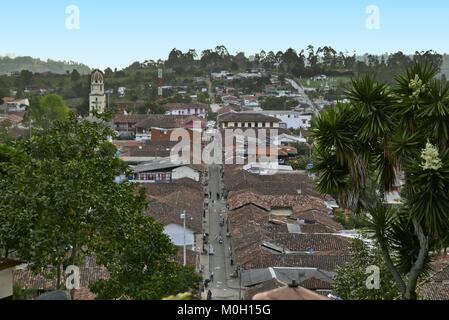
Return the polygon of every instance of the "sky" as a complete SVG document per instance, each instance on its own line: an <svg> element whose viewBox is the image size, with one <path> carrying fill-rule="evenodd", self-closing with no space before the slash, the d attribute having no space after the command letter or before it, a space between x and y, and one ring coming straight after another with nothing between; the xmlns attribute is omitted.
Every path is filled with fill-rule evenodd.
<svg viewBox="0 0 449 320"><path fill-rule="evenodd" d="M316 47L329 45L339 51L379 54L400 51L407 53L430 49L449 54L449 1L445 0L234 0L131 0L124 1L111 0L16 0L2 2L2 16L0 20L0 55L32 56L43 59L68 60L84 63L93 68L123 68L136 61L161 58L165 59L174 47L184 51L195 48L198 52L224 44L231 53L243 51L248 55L264 50L283 51L291 47L300 50L311 44Z"/></svg>

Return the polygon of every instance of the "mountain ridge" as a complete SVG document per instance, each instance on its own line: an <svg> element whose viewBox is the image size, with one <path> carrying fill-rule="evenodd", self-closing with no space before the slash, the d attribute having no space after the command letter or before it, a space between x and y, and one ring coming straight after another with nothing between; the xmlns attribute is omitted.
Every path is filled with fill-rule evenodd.
<svg viewBox="0 0 449 320"><path fill-rule="evenodd" d="M34 58L30 56L20 56L16 57L6 56L0 56L0 74L6 74L19 72L23 70L27 70L36 73L44 73L48 72L58 74L66 74L67 72L71 72L75 69L81 74L88 74L91 72L91 68L84 64L71 61L58 61L50 59L44 60L38 58Z"/></svg>

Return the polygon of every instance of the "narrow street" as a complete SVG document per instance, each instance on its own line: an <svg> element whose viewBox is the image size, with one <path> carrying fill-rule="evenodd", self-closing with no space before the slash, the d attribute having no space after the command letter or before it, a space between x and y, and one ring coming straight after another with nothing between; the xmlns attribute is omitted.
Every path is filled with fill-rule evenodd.
<svg viewBox="0 0 449 320"><path fill-rule="evenodd" d="M290 83L293 88L302 96L305 103L314 109L315 114L318 115L320 111L313 103L308 96L305 91L303 87L294 80L290 79L286 79L286 81ZM301 99L298 99L298 103L300 100Z"/></svg>
<svg viewBox="0 0 449 320"><path fill-rule="evenodd" d="M209 284L212 294L212 300L239 300L239 280L231 277L235 271L235 267L231 265L230 239L226 236L228 232L226 224L219 224L227 221L227 216L226 203L221 197L222 192L221 173L221 166L212 164L209 168L209 185L208 190L210 194L205 227L205 233L209 233L209 245L206 247L210 253L207 258L203 256L203 260L207 259L204 277L208 279L213 272L213 281ZM222 238L222 243L219 242Z"/></svg>

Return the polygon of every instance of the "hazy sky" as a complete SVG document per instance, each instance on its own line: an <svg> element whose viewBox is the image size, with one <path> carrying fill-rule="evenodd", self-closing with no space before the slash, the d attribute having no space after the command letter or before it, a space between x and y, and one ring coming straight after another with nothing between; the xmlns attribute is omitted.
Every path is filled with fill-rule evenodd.
<svg viewBox="0 0 449 320"><path fill-rule="evenodd" d="M297 49L305 48L309 43L318 46L330 45L338 50L362 53L381 53L401 50L407 53L412 53L417 50L433 49L440 52L449 52L449 1L443 0L298 0L131 0L124 1L112 0L42 0L38 1L15 0L2 2L2 14L0 20L0 55L11 54L82 62L92 67L104 68L108 66L121 68L133 62L167 57L173 47L186 51L191 48L201 50L223 44L233 53L240 51L252 54L261 50L284 50L290 47ZM66 7L76 5L80 10L79 29L69 30L66 25ZM376 5L380 11L380 29L367 29L366 21L370 15L366 11L369 5ZM76 19L68 21L76 23Z"/></svg>

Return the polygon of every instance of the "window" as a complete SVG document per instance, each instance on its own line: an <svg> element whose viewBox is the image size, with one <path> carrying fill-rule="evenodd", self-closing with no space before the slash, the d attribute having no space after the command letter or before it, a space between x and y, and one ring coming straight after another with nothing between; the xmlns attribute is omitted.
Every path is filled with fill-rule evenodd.
<svg viewBox="0 0 449 320"><path fill-rule="evenodd" d="M139 181L161 182L166 182L171 180L171 173L156 173L150 172L152 173L140 173L136 175L136 179Z"/></svg>

